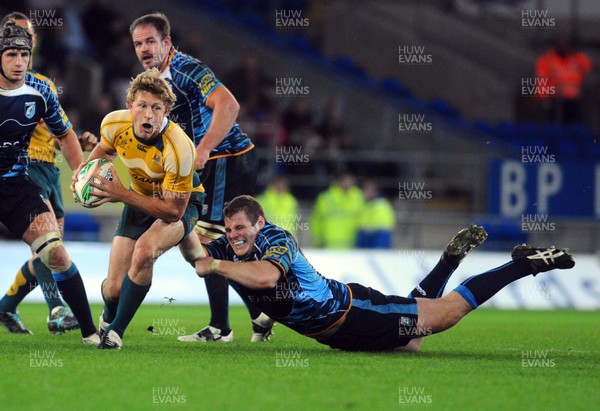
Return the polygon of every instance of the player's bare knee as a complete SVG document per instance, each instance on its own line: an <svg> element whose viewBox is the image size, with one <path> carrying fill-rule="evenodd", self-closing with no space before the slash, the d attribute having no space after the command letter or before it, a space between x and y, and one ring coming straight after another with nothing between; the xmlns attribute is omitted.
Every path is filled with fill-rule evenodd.
<svg viewBox="0 0 600 411"><path fill-rule="evenodd" d="M132 257L132 267L137 268L151 266L154 262L159 256L159 251L154 247L146 242L138 241L135 246Z"/></svg>
<svg viewBox="0 0 600 411"><path fill-rule="evenodd" d="M41 261L53 272L64 272L69 268L70 260L59 234L56 230L52 232L44 233L35 239L31 244L32 252L38 255Z"/></svg>

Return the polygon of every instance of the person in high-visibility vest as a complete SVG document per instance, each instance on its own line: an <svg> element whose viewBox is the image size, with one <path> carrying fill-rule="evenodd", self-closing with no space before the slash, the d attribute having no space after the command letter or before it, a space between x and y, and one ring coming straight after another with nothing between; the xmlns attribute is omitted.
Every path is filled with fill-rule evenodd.
<svg viewBox="0 0 600 411"><path fill-rule="evenodd" d="M548 104L548 112L549 120L569 123L581 121L581 108L582 86L593 67L590 58L583 52L575 51L570 40L561 37L555 41L554 47L549 51L538 58L536 65L536 72L538 87L537 96Z"/></svg>
<svg viewBox="0 0 600 411"><path fill-rule="evenodd" d="M336 249L347 249L355 246L358 228L359 216L364 206L364 199L361 189L356 186L354 177L347 173L342 175L331 184L329 188L318 194L309 227L314 247Z"/></svg>
<svg viewBox="0 0 600 411"><path fill-rule="evenodd" d="M392 248L393 240L393 233L396 221L394 208L387 199L381 195L379 188L375 181L371 180L367 180L362 184L362 188L365 200L365 204L360 214L359 221L359 228L357 240L357 247L362 248Z"/></svg>
<svg viewBox="0 0 600 411"><path fill-rule="evenodd" d="M304 224L299 221L301 217L298 210L298 202L295 196L290 192L288 180L285 176L277 175L263 193L258 196L257 199L261 205L265 213L267 220L289 231L295 236L297 236L298 228Z"/></svg>

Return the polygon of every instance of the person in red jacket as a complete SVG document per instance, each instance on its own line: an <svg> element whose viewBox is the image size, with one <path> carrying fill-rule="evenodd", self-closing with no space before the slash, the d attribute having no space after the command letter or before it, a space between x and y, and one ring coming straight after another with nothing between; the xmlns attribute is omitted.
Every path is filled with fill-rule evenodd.
<svg viewBox="0 0 600 411"><path fill-rule="evenodd" d="M547 101L547 107L549 120L565 123L581 122L581 108L582 86L586 78L591 72L593 67L590 58L583 52L574 50L572 43L569 39L561 37L556 40L552 49L538 58L536 65L536 75L540 83L546 86L539 89L551 91L538 94L539 97Z"/></svg>

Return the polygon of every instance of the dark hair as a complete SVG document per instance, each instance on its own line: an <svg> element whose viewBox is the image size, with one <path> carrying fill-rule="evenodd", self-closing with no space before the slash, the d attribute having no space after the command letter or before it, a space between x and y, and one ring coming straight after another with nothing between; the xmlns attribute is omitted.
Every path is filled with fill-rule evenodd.
<svg viewBox="0 0 600 411"><path fill-rule="evenodd" d="M28 16L21 12L15 11L6 15L0 22L0 27L2 27L7 23L12 20L24 20L29 22L30 21Z"/></svg>
<svg viewBox="0 0 600 411"><path fill-rule="evenodd" d="M136 19L130 26L129 30L131 35L138 26L146 25L150 25L154 26L159 33L162 39L163 39L170 35L170 23L166 15L162 13L157 12L155 13L147 14Z"/></svg>
<svg viewBox="0 0 600 411"><path fill-rule="evenodd" d="M224 205L223 213L224 217L231 218L235 214L241 211L245 213L252 225L255 225L261 215L264 219L265 217L263 209L259 202L251 196L247 195L241 195L236 197Z"/></svg>

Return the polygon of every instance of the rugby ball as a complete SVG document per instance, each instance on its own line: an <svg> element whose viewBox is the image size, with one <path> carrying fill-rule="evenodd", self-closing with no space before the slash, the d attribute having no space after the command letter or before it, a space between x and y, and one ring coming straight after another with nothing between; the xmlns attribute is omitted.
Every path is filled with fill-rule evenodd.
<svg viewBox="0 0 600 411"><path fill-rule="evenodd" d="M113 178L111 167L111 164L107 159L99 158L91 161L82 168L78 174L76 183L75 184L75 194L78 201L83 207L90 208L97 202L101 200L101 197L98 197L93 194L94 188L89 184L97 179L97 174L112 182Z"/></svg>

